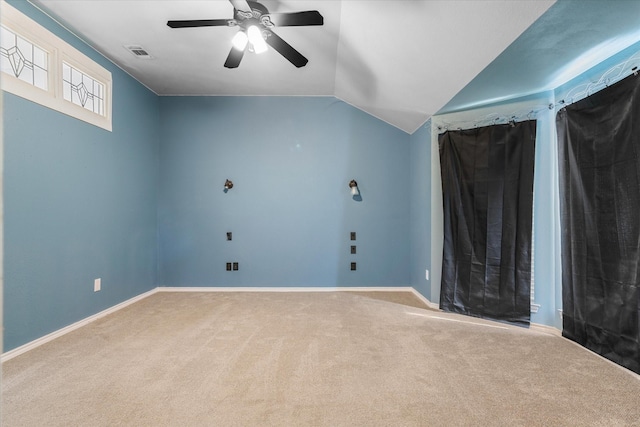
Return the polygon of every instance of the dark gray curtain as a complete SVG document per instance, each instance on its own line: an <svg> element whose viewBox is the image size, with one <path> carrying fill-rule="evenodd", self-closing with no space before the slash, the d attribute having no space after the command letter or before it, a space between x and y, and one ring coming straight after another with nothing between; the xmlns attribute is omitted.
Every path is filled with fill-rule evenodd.
<svg viewBox="0 0 640 427"><path fill-rule="evenodd" d="M536 121L526 121L515 124L497 125L468 130L449 131L439 136L444 212L444 245L440 305L442 310L528 326L530 319L531 240L532 224L534 157L536 130Z"/></svg>
<svg viewBox="0 0 640 427"><path fill-rule="evenodd" d="M601 355L640 374L639 327L640 295L638 289L640 280L640 78L632 76L585 99L559 111L556 118L558 137L561 195L563 316L563 335Z"/></svg>

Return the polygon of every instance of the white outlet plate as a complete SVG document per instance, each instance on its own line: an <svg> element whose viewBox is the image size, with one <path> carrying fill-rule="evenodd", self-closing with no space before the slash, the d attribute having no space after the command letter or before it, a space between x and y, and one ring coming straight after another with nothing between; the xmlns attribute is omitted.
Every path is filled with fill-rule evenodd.
<svg viewBox="0 0 640 427"><path fill-rule="evenodd" d="M429 271L427 268L425 271L425 278L428 282L429 278Z"/></svg>
<svg viewBox="0 0 640 427"><path fill-rule="evenodd" d="M98 278L94 280L94 292L97 292L101 290L101 278Z"/></svg>

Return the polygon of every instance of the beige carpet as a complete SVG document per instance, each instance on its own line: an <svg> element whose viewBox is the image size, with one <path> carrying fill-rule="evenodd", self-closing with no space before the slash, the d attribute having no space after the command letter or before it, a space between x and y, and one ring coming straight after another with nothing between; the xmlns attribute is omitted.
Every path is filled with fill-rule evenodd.
<svg viewBox="0 0 640 427"><path fill-rule="evenodd" d="M2 364L2 424L8 426L441 426L445 425L510 426L597 426L640 425L640 382L639 378L558 336L424 309L413 296L376 293L314 292L305 293L159 293Z"/></svg>

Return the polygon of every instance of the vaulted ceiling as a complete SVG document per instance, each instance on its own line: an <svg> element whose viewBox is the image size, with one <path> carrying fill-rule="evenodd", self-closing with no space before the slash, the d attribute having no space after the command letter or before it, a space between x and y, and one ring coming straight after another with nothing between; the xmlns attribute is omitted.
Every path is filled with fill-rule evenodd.
<svg viewBox="0 0 640 427"><path fill-rule="evenodd" d="M324 18L324 26L276 27L274 31L309 60L306 66L298 69L272 48L263 54L246 53L238 69L223 67L238 27L168 28L168 20L213 19L232 19L235 11L228 0L173 1L118 0L30 0L36 5L82 38L158 95L317 96L334 96L409 133L413 132L439 110L453 110L480 103L487 99L515 97L550 85L540 80L601 42L603 38L620 38L623 31L630 34L615 47L619 50L631 44L637 34L632 31L640 12L630 16L640 2L622 0L606 1L544 0L404 0L264 0L260 2L272 13L318 10ZM623 30L614 25L585 37L595 27L601 30L597 14L625 16ZM495 63L528 70L529 53L535 72L525 76L509 73L499 68L487 73ZM139 45L154 58L141 60L123 46ZM562 50L551 41L564 43ZM612 3L627 4L618 9ZM616 20L605 17L607 23Z"/></svg>

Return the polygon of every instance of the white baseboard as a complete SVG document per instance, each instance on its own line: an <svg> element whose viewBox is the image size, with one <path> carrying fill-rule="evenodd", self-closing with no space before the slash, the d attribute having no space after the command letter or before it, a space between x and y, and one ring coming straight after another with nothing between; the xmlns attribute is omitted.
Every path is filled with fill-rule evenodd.
<svg viewBox="0 0 640 427"><path fill-rule="evenodd" d="M421 294L414 288L410 286L409 290L424 303L430 308L437 310L439 310L439 304L432 302L425 297Z"/></svg>
<svg viewBox="0 0 640 427"><path fill-rule="evenodd" d="M125 307L143 299L157 292L158 288L156 288L139 295L81 320L30 342L4 353L0 357L0 362L3 363L15 357L64 335L119 310Z"/></svg>

